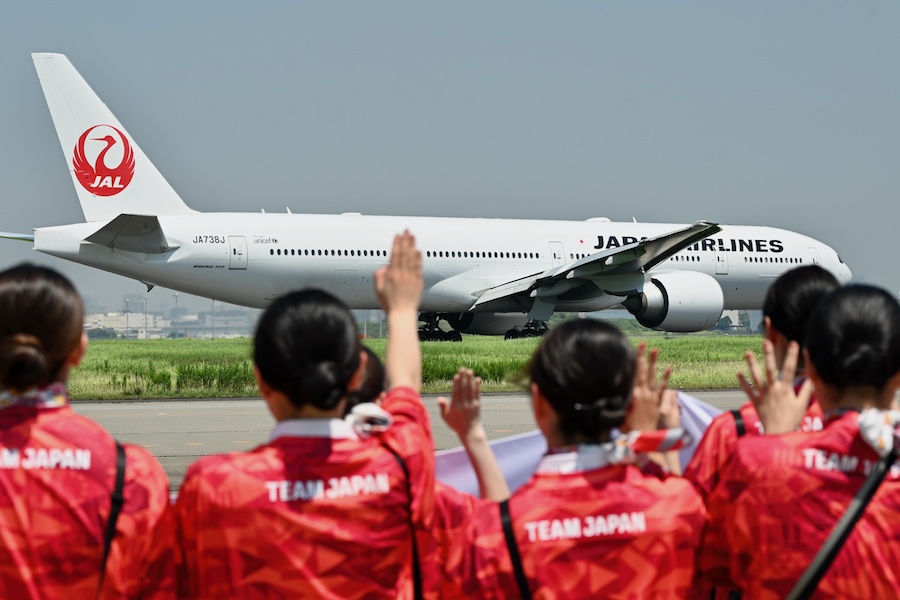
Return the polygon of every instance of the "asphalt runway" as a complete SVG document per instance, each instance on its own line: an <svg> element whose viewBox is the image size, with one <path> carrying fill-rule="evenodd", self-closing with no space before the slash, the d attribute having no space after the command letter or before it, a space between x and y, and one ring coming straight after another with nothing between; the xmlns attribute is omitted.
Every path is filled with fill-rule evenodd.
<svg viewBox="0 0 900 600"><path fill-rule="evenodd" d="M119 440L143 446L156 456L168 475L172 490L177 490L188 466L198 458L210 454L246 450L266 441L274 422L264 402L258 399L172 400L73 402L74 410L100 423ZM528 399L525 394L493 394L483 397L482 415L489 438L495 439L536 429ZM426 396L424 400L431 416L436 449L445 449L459 446L457 438L441 420L437 407L436 396ZM724 410L735 408L745 401L741 391L728 390L711 392L690 392L697 398Z"/></svg>

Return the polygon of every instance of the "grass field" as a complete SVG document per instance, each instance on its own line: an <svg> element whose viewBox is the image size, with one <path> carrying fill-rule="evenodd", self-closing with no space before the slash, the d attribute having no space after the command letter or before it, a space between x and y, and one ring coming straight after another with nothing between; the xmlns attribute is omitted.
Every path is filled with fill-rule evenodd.
<svg viewBox="0 0 900 600"><path fill-rule="evenodd" d="M251 339L205 340L92 340L82 365L72 372L68 383L73 399L256 397L257 392L252 372ZM497 337L465 336L462 343L422 342L424 393L448 393L452 376L461 365L473 368L485 381L486 392L521 391L520 377L537 343L536 339L505 341ZM748 348L759 352L762 339L758 336L698 335L631 337L635 344L642 340L660 349L661 363L674 367L671 387L683 389L724 389L737 387L736 373L744 368L743 355ZM365 341L382 358L386 344L384 338Z"/></svg>

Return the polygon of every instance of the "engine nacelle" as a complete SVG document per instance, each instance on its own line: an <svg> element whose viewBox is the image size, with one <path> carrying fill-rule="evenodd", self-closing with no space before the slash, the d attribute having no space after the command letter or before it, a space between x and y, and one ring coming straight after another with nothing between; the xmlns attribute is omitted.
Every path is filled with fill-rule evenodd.
<svg viewBox="0 0 900 600"><path fill-rule="evenodd" d="M503 335L510 329L523 326L529 321L526 313L506 313L484 312L482 313L460 313L447 314L443 313L439 315L444 319L456 330L464 333L486 335Z"/></svg>
<svg viewBox="0 0 900 600"><path fill-rule="evenodd" d="M724 308L724 299L721 287L713 277L700 272L673 272L656 275L644 287L643 293L629 296L623 304L628 311L633 314L641 325L654 329L673 332L693 332L707 330L713 327L720 319Z"/></svg>

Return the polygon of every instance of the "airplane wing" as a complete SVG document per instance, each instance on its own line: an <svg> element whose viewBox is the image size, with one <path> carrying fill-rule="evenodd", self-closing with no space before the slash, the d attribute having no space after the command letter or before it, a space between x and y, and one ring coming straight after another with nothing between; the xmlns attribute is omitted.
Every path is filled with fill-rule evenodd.
<svg viewBox="0 0 900 600"><path fill-rule="evenodd" d="M10 239L22 241L34 242L34 234L25 234L5 232L0 232L0 238L6 239Z"/></svg>
<svg viewBox="0 0 900 600"><path fill-rule="evenodd" d="M483 290L470 310L474 310L491 302L516 296L536 299L559 295L600 278L612 278L616 276L641 275L683 249L722 230L718 224L704 221L699 221L688 227L621 247L597 252L586 257L539 273Z"/></svg>
<svg viewBox="0 0 900 600"><path fill-rule="evenodd" d="M86 238L86 241L116 249L151 254L162 254L175 249L179 246L170 246L165 237L157 217L153 216L128 214L121 214L92 235Z"/></svg>

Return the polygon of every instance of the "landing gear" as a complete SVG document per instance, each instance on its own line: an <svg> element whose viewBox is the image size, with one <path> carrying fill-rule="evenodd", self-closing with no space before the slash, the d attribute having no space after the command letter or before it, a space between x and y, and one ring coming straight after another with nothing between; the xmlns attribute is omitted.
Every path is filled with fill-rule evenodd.
<svg viewBox="0 0 900 600"><path fill-rule="evenodd" d="M441 330L439 326L440 318L437 313L421 313L418 320L424 323L418 330L419 341L447 341L462 342L461 332L455 330L445 331Z"/></svg>
<svg viewBox="0 0 900 600"><path fill-rule="evenodd" d="M530 320L521 329L515 328L510 329L505 333L504 338L506 340L523 338L540 337L546 334L549 329L546 321Z"/></svg>

